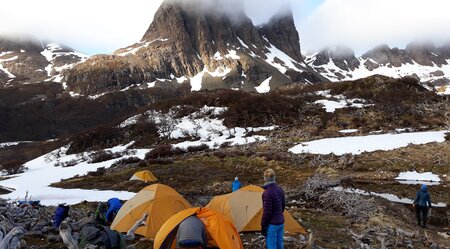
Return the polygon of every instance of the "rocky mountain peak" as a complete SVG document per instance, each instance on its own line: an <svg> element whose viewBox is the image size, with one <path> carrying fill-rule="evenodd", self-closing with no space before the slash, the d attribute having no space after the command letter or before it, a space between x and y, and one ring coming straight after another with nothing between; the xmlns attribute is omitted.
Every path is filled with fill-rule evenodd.
<svg viewBox="0 0 450 249"><path fill-rule="evenodd" d="M41 40L33 36L18 34L12 35L4 35L0 36L0 85L10 85L18 83L33 83L43 81L56 80L58 74L62 71L69 68L74 64L86 58L87 56L72 49L59 44Z"/></svg>
<svg viewBox="0 0 450 249"><path fill-rule="evenodd" d="M284 84L299 81L313 82L326 80L304 63L300 50L299 36L296 29L292 12L284 10L276 15L265 25L258 29L244 11L242 0L195 0L191 1L177 0L165 0L157 11L152 22L140 42L116 51L113 56L97 56L76 67L64 76L70 89L90 94L94 94L122 89L132 85L168 86L172 87L184 82L190 84L193 90L225 88L238 90L257 91L266 91ZM258 89L263 82L267 86Z"/></svg>
<svg viewBox="0 0 450 249"><path fill-rule="evenodd" d="M290 7L284 7L276 14L265 24L260 27L260 31L269 41L271 43L279 49L284 52L292 58L298 61L304 60L301 54L300 41L299 34L296 28L292 11Z"/></svg>
<svg viewBox="0 0 450 249"><path fill-rule="evenodd" d="M331 61L339 68L343 70L350 71L354 70L359 67L359 60L355 56L354 52L351 48L341 45L337 45L339 46L329 47L324 49L315 55L313 65L316 66L327 64Z"/></svg>
<svg viewBox="0 0 450 249"><path fill-rule="evenodd" d="M408 44L405 50L414 61L421 65L426 66L433 66L435 63L439 66L446 64L446 60L445 56L441 55L439 51L432 42L413 42Z"/></svg>
<svg viewBox="0 0 450 249"><path fill-rule="evenodd" d="M413 63L407 52L401 49L395 48L390 48L387 44L383 44L376 47L362 55L362 58L366 59L370 59L369 64L371 69L373 69L373 62L381 65L385 65L391 67L398 67L405 63Z"/></svg>

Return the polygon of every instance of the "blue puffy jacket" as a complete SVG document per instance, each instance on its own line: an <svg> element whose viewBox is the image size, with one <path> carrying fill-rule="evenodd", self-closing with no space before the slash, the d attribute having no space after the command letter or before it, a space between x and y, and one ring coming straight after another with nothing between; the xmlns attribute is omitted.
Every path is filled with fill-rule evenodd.
<svg viewBox="0 0 450 249"><path fill-rule="evenodd" d="M62 222L63 221L69 216L69 210L70 208L71 207L60 204L57 208L54 215L53 222L53 227L58 228Z"/></svg>
<svg viewBox="0 0 450 249"><path fill-rule="evenodd" d="M105 216L107 222L112 223L116 215L122 206L121 202L119 199L115 198L112 198L107 201L108 207L108 209Z"/></svg>
<svg viewBox="0 0 450 249"><path fill-rule="evenodd" d="M414 204L419 206L424 207L429 206L431 209L432 204L431 202L431 198L426 186L427 185L423 185L419 191L417 192L415 202L414 200Z"/></svg>
<svg viewBox="0 0 450 249"><path fill-rule="evenodd" d="M232 192L234 192L240 189L241 187L241 182L238 180L234 180L232 184Z"/></svg>

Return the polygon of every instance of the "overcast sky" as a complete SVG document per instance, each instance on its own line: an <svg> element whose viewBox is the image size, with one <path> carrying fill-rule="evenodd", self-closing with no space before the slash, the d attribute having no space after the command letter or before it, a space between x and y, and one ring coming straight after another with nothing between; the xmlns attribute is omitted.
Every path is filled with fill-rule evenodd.
<svg viewBox="0 0 450 249"><path fill-rule="evenodd" d="M433 40L439 43L450 40L450 0L245 0L246 11L256 25L262 23L289 1L293 10L300 35L303 52L316 50L327 46L341 44L347 45L360 53L382 43L403 47L409 42L415 40ZM5 0L1 0L0 17L0 33L28 33L60 42L79 50L90 54L101 53L110 53L118 48L126 46L138 41L145 32L162 0Z"/></svg>

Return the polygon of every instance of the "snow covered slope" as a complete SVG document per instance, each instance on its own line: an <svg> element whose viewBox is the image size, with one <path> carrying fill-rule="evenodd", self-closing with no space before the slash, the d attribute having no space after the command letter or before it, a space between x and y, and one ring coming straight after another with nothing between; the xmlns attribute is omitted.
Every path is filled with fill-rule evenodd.
<svg viewBox="0 0 450 249"><path fill-rule="evenodd" d="M138 157L142 159L149 150L127 150L128 145L114 147L106 150L115 153L121 153L123 156L119 158L98 163L90 163L90 158L93 153L87 153L71 155L66 154L68 146L63 147L26 163L24 166L27 168L24 173L17 175L5 180L0 181L1 185L13 191L9 194L0 196L3 198L14 200L19 198L23 198L27 191L33 200L40 200L43 205L56 205L60 203L74 204L79 203L85 200L90 201L105 201L112 197L117 197L123 199L130 199L135 193L120 191L104 191L92 190L70 189L62 189L51 187L48 185L58 182L62 179L73 177L76 175L83 175L91 171L95 171L101 167L109 168L116 161L129 157ZM74 166L63 166L69 164Z"/></svg>
<svg viewBox="0 0 450 249"><path fill-rule="evenodd" d="M34 37L26 36L0 36L0 86L5 85L33 83L38 83L44 81L50 81L61 82L62 77L61 72L72 67L77 63L87 60L88 56L82 53L57 43L42 41Z"/></svg>
<svg viewBox="0 0 450 249"><path fill-rule="evenodd" d="M410 76L417 78L422 82L432 84L440 94L450 94L450 49L446 46L437 48L429 44L421 44L411 43L406 49L390 48L386 45L379 46L358 57L354 53L351 49L343 46L334 47L325 49L317 53L307 56L305 62L331 81L355 80L368 77L374 75L382 75L395 78Z"/></svg>

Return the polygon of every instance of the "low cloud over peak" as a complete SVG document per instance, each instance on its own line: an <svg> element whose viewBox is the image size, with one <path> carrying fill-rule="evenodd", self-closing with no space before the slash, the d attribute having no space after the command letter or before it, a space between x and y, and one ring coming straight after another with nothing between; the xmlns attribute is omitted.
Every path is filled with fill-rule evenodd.
<svg viewBox="0 0 450 249"><path fill-rule="evenodd" d="M327 0L308 18L302 24L302 44L313 51L332 44L346 44L358 52L362 52L380 44L386 43L391 46L405 47L407 43L417 40L430 40L437 43L441 43L450 39L450 33L447 29L450 25L450 16L447 12L450 8L450 1L443 0L332 0Z"/></svg>

